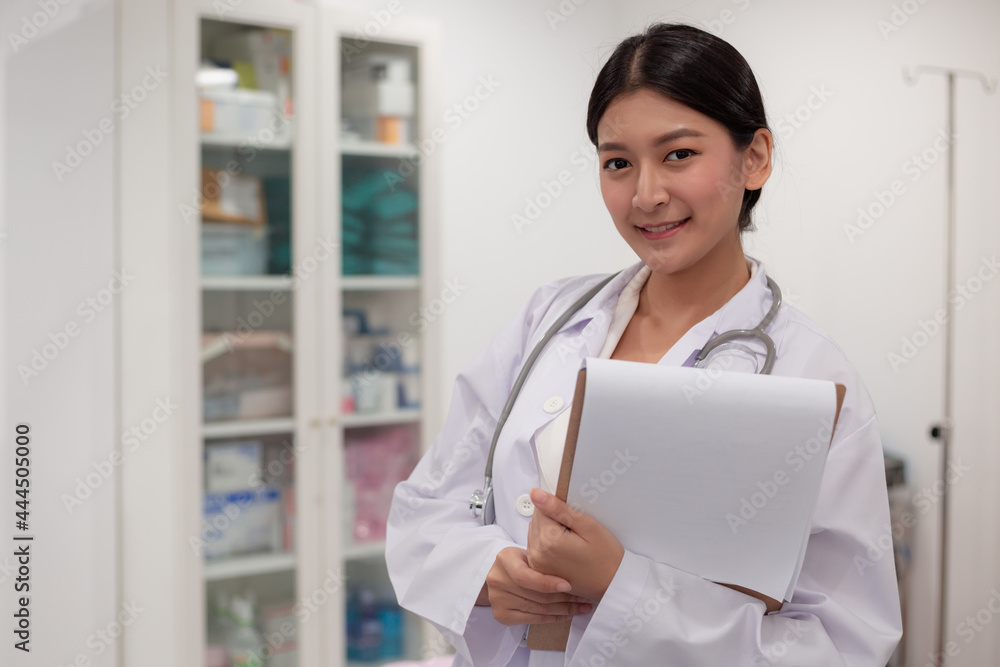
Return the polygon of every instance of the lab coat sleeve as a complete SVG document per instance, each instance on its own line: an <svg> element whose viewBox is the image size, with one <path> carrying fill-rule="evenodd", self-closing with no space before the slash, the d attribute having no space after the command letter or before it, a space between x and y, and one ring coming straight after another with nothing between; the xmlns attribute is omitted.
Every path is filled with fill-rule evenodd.
<svg viewBox="0 0 1000 667"><path fill-rule="evenodd" d="M430 621L468 662L477 666L505 665L519 645L525 626L505 626L494 619L491 607L474 605L497 554L508 546L518 546L502 527L495 524L485 526L469 512L471 492L482 487L486 461L495 426L531 340L563 280L540 287L480 354L456 377L446 422L408 479L395 487L387 528L386 557L389 575L400 605Z"/></svg>
<svg viewBox="0 0 1000 667"><path fill-rule="evenodd" d="M768 616L763 601L628 551L606 593L586 626L575 624L567 650L566 665L746 665L754 667L884 667L901 637L902 625L892 547L882 450L876 416L857 375L847 387L853 401L845 401L826 463L802 569L790 602Z"/></svg>

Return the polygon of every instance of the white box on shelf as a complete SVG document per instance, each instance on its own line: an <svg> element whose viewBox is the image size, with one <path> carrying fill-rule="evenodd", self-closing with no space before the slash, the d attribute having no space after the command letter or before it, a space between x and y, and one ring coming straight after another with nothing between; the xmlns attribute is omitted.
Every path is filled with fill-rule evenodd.
<svg viewBox="0 0 1000 667"><path fill-rule="evenodd" d="M350 118L360 118L382 116L396 116L408 118L414 115L415 90L413 84L407 81L373 81L362 72L345 74L343 92L343 115Z"/></svg>
<svg viewBox="0 0 1000 667"><path fill-rule="evenodd" d="M251 419L290 415L292 411L292 390L290 385L279 385L275 386L260 387L243 390L240 394L237 418L242 419Z"/></svg>
<svg viewBox="0 0 1000 667"><path fill-rule="evenodd" d="M284 30L266 29L247 30L218 39L211 45L212 55L218 58L251 65L256 85L259 89L275 93L280 104L290 116L292 112L291 106L292 34Z"/></svg>
<svg viewBox="0 0 1000 667"><path fill-rule="evenodd" d="M293 404L292 375L292 346L289 332L277 330L254 330L244 333L205 333L202 338L204 422L228 419L242 419L291 416Z"/></svg>
<svg viewBox="0 0 1000 667"><path fill-rule="evenodd" d="M205 461L206 491L210 493L221 493L248 489L259 483L262 473L262 445L259 440L225 442L208 445L205 449Z"/></svg>
<svg viewBox="0 0 1000 667"><path fill-rule="evenodd" d="M260 275L266 271L267 261L267 242L265 227L227 223L218 223L202 222L201 227L201 275Z"/></svg>
<svg viewBox="0 0 1000 667"><path fill-rule="evenodd" d="M222 558L257 552L281 552L282 548L281 490L273 487L263 487L259 489L219 493L206 493L204 499L203 532L202 537L206 559Z"/></svg>
<svg viewBox="0 0 1000 667"><path fill-rule="evenodd" d="M412 82L412 59L405 56L373 52L364 59L364 63L371 77L377 80L399 81Z"/></svg>
<svg viewBox="0 0 1000 667"><path fill-rule="evenodd" d="M270 91L236 88L231 90L207 89L200 91L201 141L238 144L252 140L258 145L286 146L290 142L292 124L282 111L277 95Z"/></svg>

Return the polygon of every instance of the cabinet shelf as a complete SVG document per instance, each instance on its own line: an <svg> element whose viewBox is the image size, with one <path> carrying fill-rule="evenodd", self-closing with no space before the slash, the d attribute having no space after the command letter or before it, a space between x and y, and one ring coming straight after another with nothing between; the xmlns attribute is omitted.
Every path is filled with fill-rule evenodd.
<svg viewBox="0 0 1000 667"><path fill-rule="evenodd" d="M229 558L205 563L204 578L208 581L214 581L249 576L294 570L296 566L296 555L292 553L272 553Z"/></svg>
<svg viewBox="0 0 1000 667"><path fill-rule="evenodd" d="M419 276L393 276L371 275L357 275L355 276L345 276L341 278L342 291L368 291L391 290L414 290L419 288Z"/></svg>
<svg viewBox="0 0 1000 667"><path fill-rule="evenodd" d="M203 423L202 428L202 434L205 439L264 435L293 432L295 425L293 417L282 418L235 420Z"/></svg>
<svg viewBox="0 0 1000 667"><path fill-rule="evenodd" d="M207 138L202 138L200 142L202 147L212 149L234 149L246 146L251 147L256 150L290 151L292 147L292 138L290 137L266 143L251 136L229 139Z"/></svg>
<svg viewBox="0 0 1000 667"><path fill-rule="evenodd" d="M246 275L242 276L201 276L201 288L205 291L255 291L292 290L294 277L288 275Z"/></svg>
<svg viewBox="0 0 1000 667"><path fill-rule="evenodd" d="M344 547L343 556L346 561L366 560L376 558L384 558L385 548L385 540L378 540L376 541L349 544Z"/></svg>
<svg viewBox="0 0 1000 667"><path fill-rule="evenodd" d="M351 428L384 425L406 423L419 421L421 417L421 412L419 408L409 408L384 412L370 413L355 413L342 415L340 419L342 425L346 428Z"/></svg>
<svg viewBox="0 0 1000 667"><path fill-rule="evenodd" d="M416 146L409 144L393 144L371 141L359 141L342 141L340 151L344 155L375 157L396 157L403 158L412 157L418 154Z"/></svg>

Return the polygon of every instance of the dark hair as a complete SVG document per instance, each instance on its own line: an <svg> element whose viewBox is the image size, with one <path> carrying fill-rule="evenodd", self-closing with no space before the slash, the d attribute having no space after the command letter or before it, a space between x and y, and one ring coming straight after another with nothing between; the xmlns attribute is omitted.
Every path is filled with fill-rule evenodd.
<svg viewBox="0 0 1000 667"><path fill-rule="evenodd" d="M727 128L737 150L741 151L750 144L758 128L768 129L763 101L755 78L748 64L739 52L727 42L710 33L690 25L657 23L652 25L643 33L628 37L618 45L597 76L588 105L587 129L590 140L597 146L597 126L609 105L620 96L645 88L658 92L711 118ZM760 196L761 190L744 190L739 217L739 231L753 229L751 212Z"/></svg>

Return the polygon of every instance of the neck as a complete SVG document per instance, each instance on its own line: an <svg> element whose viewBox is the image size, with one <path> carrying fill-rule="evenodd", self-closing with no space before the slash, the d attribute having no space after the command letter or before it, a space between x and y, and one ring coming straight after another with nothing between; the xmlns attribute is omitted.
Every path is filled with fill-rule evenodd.
<svg viewBox="0 0 1000 667"><path fill-rule="evenodd" d="M749 282L750 274L741 245L738 241L723 248L716 248L692 266L672 273L659 273L654 269L640 293L638 312L686 330L723 306Z"/></svg>

